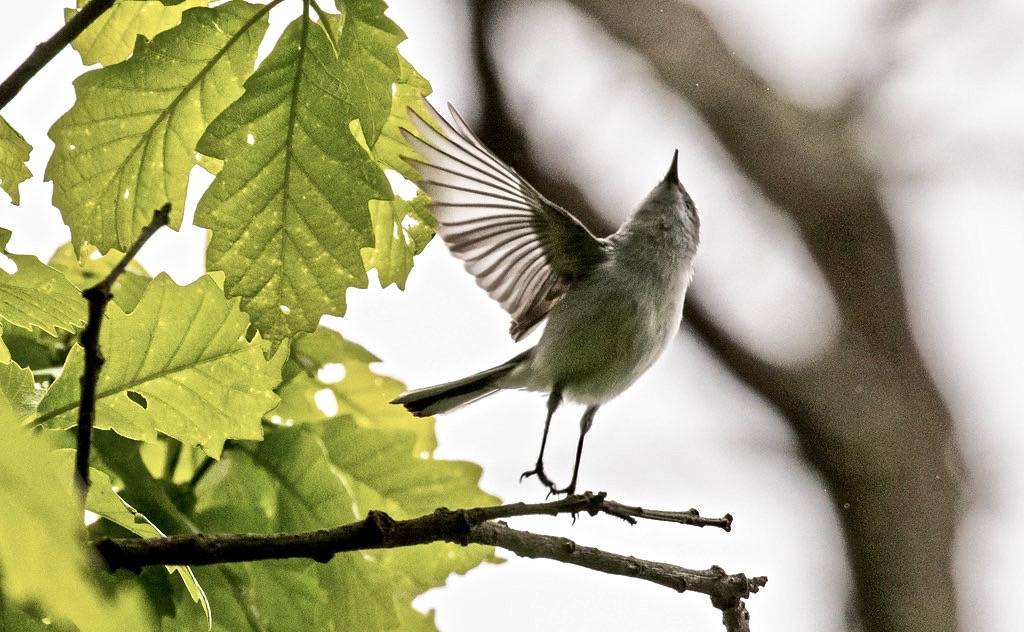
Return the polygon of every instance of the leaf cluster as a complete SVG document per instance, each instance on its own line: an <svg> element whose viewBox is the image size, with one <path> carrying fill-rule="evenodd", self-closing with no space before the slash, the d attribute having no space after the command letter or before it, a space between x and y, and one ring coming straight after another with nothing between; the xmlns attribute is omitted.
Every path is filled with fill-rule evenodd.
<svg viewBox="0 0 1024 632"><path fill-rule="evenodd" d="M0 630L433 630L433 617L411 608L414 597L495 556L491 547L442 545L341 555L326 564L295 560L109 574L97 565L88 542L103 535L157 537L172 533L300 531L338 525L380 509L399 519L446 504L480 506L498 501L479 489L480 468L472 463L436 460L433 421L416 419L388 402L404 385L375 371L376 356L318 323L324 314L343 315L347 288L367 286L371 269L383 285L404 286L415 256L433 235L425 196L405 201L394 194L388 177L414 176L400 157L412 154L398 130L431 87L396 49L405 36L378 0L338 0L330 11L310 0L250 2L119 0L73 43L85 63L102 65L75 79L76 102L48 131L56 146L44 173L73 238L48 261L6 251L9 232L0 235L0 454ZM72 486L74 435L84 354L76 339L87 321L82 291L104 279L161 204L172 204L171 228L181 227L190 172L200 166L216 174L197 205L195 223L210 230L206 275L184 286L132 263L114 284L99 339L105 361L98 380L91 486L83 500ZM16 205L31 146L0 118L0 185ZM258 64L272 11L294 17Z"/></svg>

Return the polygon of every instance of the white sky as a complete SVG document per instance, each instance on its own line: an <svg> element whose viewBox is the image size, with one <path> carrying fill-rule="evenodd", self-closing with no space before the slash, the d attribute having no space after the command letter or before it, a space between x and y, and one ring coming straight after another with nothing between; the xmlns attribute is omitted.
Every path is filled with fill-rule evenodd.
<svg viewBox="0 0 1024 632"><path fill-rule="evenodd" d="M888 63L896 64L869 95L863 147L885 173L887 199L901 247L901 263L919 343L953 410L976 490L957 553L964 630L999 630L1004 610L1024 589L1019 569L1024 558L1014 536L1024 531L1024 423L1024 332L1020 326L1024 305L1023 118L1024 4L1011 0L987 3L984 12L950 0L933 2L905 28L885 29L885 2L702 0L730 43L781 90L810 105L832 105ZM734 382L684 334L647 376L599 413L584 456L582 484L629 503L736 515L733 534L650 523L631 528L612 519L522 519L516 524L619 552L701 568L712 564L771 577L767 588L748 602L756 630L785 632L843 631L848 583L838 528L822 484L802 463L787 425ZM805 361L830 336L835 323L832 301L789 225L745 183L699 121L652 79L643 61L609 46L604 34L555 2L519 3L497 41L510 100L547 167L586 183L597 207L624 216L661 174L673 148L684 148L681 172L705 219L697 289L736 335L770 357L790 364ZM441 630L719 630L719 613L702 597L541 561L518 560L476 570L421 598L418 605L436 608ZM507 319L437 242L417 260L406 292L375 289L349 292L349 315L329 322L385 359L382 369L416 387L456 377L503 360L522 349L507 339ZM545 494L534 481L518 485L518 474L534 463L543 417L543 396L513 393L499 395L439 420L440 457L470 459L484 465L483 487L507 500L540 500ZM0 208L0 226L14 229L11 250L47 256L68 237L41 176L53 146L44 132L73 102L70 79L82 70L77 54L67 49L2 112L34 147L21 207ZM403 50L436 87L436 103L452 100L470 117L478 113L463 2L393 1L392 15L411 35ZM0 24L0 74L5 75L60 24L60 2L10 3ZM186 283L202 272L203 231L193 228L155 238L139 258L149 268ZM547 461L561 480L570 469L579 409L568 408L557 414ZM209 178L194 171L187 218Z"/></svg>

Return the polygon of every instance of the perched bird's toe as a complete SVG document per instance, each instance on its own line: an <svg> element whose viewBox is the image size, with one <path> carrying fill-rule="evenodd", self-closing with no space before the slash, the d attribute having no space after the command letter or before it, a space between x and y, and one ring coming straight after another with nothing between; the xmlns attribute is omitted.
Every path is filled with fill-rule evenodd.
<svg viewBox="0 0 1024 632"><path fill-rule="evenodd" d="M547 496L558 493L556 484L546 475L542 462L538 462L534 469L523 472L520 477L520 483L527 478L535 476L549 491Z"/></svg>

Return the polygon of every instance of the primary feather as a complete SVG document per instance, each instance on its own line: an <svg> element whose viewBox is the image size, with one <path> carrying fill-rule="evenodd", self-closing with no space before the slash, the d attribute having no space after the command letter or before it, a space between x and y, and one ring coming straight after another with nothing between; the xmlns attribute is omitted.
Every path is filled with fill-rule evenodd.
<svg viewBox="0 0 1024 632"><path fill-rule="evenodd" d="M478 140L455 109L449 105L455 124L449 123L427 103L438 129L410 108L410 117L418 135L403 129L403 135L420 158L405 158L423 176L417 183L432 197L432 210L438 221L438 233L454 255L462 260L479 285L512 316L510 334L517 341L544 319L570 286L608 258L608 244L591 233L571 214L545 198L514 170L498 158Z"/></svg>

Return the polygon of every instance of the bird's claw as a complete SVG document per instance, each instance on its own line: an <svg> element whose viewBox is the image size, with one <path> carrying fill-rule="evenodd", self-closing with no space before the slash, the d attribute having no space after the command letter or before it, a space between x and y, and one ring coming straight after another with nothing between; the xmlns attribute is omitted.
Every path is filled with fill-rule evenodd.
<svg viewBox="0 0 1024 632"><path fill-rule="evenodd" d="M571 496L575 493L576 487L575 483L573 483L562 489L550 488L550 493L555 495L564 494L567 496Z"/></svg>
<svg viewBox="0 0 1024 632"><path fill-rule="evenodd" d="M555 486L553 482L548 478L544 470L542 462L538 462L534 469L523 472L520 477L520 482L532 476L536 476L541 483L548 487L553 489Z"/></svg>
<svg viewBox="0 0 1024 632"><path fill-rule="evenodd" d="M534 469L522 473L520 477L520 483L527 478L534 476L549 490L547 496L548 497L555 494L561 493L554 482L546 475L542 462L538 462Z"/></svg>

